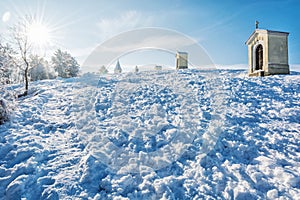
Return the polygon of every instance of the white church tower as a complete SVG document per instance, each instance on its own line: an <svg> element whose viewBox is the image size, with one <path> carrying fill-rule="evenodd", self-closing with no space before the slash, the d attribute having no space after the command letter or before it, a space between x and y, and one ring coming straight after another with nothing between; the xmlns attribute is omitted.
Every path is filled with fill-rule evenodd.
<svg viewBox="0 0 300 200"><path fill-rule="evenodd" d="M122 73L122 69L120 65L119 60L118 60L116 65L114 69L114 73L117 74Z"/></svg>
<svg viewBox="0 0 300 200"><path fill-rule="evenodd" d="M258 29L258 22L256 22L256 28L247 41L246 40L246 45L248 45L248 58L249 70L248 72L249 76L265 76L277 74L288 74L290 73L288 61L288 37L289 33L285 32L260 29Z"/></svg>

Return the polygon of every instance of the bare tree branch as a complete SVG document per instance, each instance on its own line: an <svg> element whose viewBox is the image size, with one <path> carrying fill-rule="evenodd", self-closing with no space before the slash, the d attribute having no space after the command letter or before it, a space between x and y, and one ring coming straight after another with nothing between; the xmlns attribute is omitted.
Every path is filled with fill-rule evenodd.
<svg viewBox="0 0 300 200"><path fill-rule="evenodd" d="M16 43L21 58L24 63L24 70L25 86L25 90L23 94L19 95L20 96L26 96L28 93L28 87L29 83L28 72L30 65L28 61L28 53L30 52L31 46L28 39L28 26L32 23L33 19L33 18L29 16L25 16L25 18L19 20L19 22L11 28L13 38Z"/></svg>

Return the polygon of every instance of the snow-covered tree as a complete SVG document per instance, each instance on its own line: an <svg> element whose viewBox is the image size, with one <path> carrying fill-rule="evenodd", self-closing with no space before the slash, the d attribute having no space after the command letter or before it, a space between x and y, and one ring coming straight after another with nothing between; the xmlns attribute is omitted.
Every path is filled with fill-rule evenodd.
<svg viewBox="0 0 300 200"><path fill-rule="evenodd" d="M48 63L47 67L48 75L48 79L54 79L58 76L57 75L55 71L52 66Z"/></svg>
<svg viewBox="0 0 300 200"><path fill-rule="evenodd" d="M108 72L108 71L104 65L100 67L102 68L99 69L99 73L102 74L107 74Z"/></svg>
<svg viewBox="0 0 300 200"><path fill-rule="evenodd" d="M4 122L8 120L9 117L7 108L5 102L5 100L4 99L0 99L0 125L4 123Z"/></svg>
<svg viewBox="0 0 300 200"><path fill-rule="evenodd" d="M31 67L29 71L30 80L33 81L56 78L55 77L55 72L52 70L51 69L48 63L44 58L40 57L37 55L32 55L31 57L30 55L30 60L29 62Z"/></svg>
<svg viewBox="0 0 300 200"><path fill-rule="evenodd" d="M5 85L0 84L0 125L9 120L11 113L14 110L15 106L15 96L13 92L14 91L7 90Z"/></svg>
<svg viewBox="0 0 300 200"><path fill-rule="evenodd" d="M29 71L29 76L31 81L35 81L39 80L48 79L48 75L47 70L46 68L48 64L47 61L37 55L33 55L31 56L29 61L31 68Z"/></svg>
<svg viewBox="0 0 300 200"><path fill-rule="evenodd" d="M18 67L15 56L15 53L12 48L9 44L5 44L5 45L0 42L0 84L7 84L14 83L18 82L19 79L18 74Z"/></svg>
<svg viewBox="0 0 300 200"><path fill-rule="evenodd" d="M78 76L79 72L79 65L75 58L71 56L72 55L67 52L64 52L59 49L54 53L54 55L51 60L52 60L53 67L55 70L58 76L62 77L63 78L75 77Z"/></svg>
<svg viewBox="0 0 300 200"><path fill-rule="evenodd" d="M9 119L9 115L11 110L12 110L14 103L14 95L12 91L8 91L6 87L7 84L13 83L17 82L17 77L18 67L15 56L15 53L12 48L9 44L4 44L0 42L0 124L2 124Z"/></svg>

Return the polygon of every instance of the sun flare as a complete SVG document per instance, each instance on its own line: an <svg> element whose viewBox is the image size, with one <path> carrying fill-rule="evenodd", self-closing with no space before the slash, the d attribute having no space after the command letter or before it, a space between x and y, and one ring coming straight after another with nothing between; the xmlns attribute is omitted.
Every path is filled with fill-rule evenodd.
<svg viewBox="0 0 300 200"><path fill-rule="evenodd" d="M28 28L28 38L31 43L36 46L46 46L50 41L50 36L48 27L46 25L39 23L35 22L31 24L30 24Z"/></svg>

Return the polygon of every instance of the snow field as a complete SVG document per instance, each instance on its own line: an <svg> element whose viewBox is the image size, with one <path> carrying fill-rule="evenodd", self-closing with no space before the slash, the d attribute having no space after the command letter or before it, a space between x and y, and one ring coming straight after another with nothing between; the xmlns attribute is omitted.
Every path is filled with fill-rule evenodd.
<svg viewBox="0 0 300 200"><path fill-rule="evenodd" d="M196 100L197 98L184 80L176 80L180 77L174 77L174 73L153 74L149 73L140 80L139 75L131 74L124 78L117 84L114 87L113 93L108 93L104 90L100 82L100 91L97 97L96 109L98 121L100 119L100 133L96 134L97 140L93 143L91 148L94 156L101 160L105 160L112 163L104 163L110 166L113 170L118 171L122 168L121 172L128 172L137 173L141 165L145 165L153 170L156 170L170 164L179 158L193 140L199 129L199 122L198 117L200 108ZM99 142L98 136L106 137L102 139L103 143ZM110 96L109 101L106 95ZM102 153L107 151L106 155Z"/></svg>
<svg viewBox="0 0 300 200"><path fill-rule="evenodd" d="M98 77L93 75L88 75L78 78L35 82L32 86L36 92L28 98L20 100L19 105L11 122L0 126L0 199L181 199L298 199L300 192L300 122L300 74L259 78L247 78L244 71L207 71L185 70L176 72L169 71L128 74L117 76Z"/></svg>

